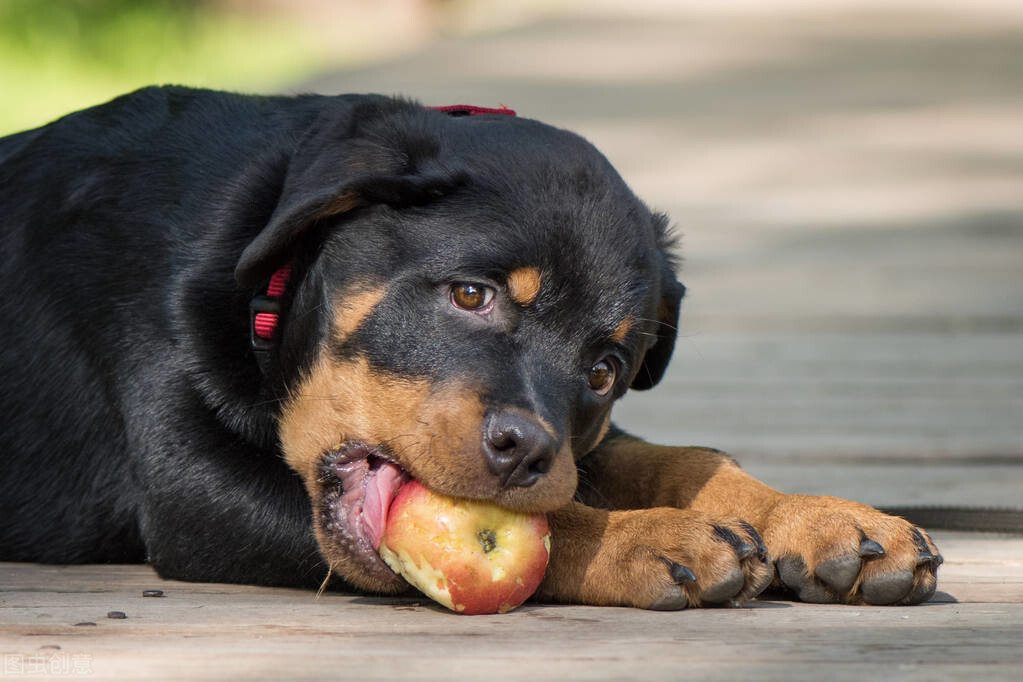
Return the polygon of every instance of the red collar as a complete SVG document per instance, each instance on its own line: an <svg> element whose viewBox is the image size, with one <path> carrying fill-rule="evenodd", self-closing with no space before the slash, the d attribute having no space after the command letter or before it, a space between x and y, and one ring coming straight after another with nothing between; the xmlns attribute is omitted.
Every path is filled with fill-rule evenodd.
<svg viewBox="0 0 1023 682"><path fill-rule="evenodd" d="M284 293L291 274L292 265L289 263L276 271L270 279L265 296L252 300L262 299L262 305L255 309L250 305L252 309L252 331L254 336L264 340L269 340L273 338L279 319L279 299Z"/></svg>
<svg viewBox="0 0 1023 682"><path fill-rule="evenodd" d="M271 355L276 341L275 336L280 316L281 308L279 299L284 293L291 274L292 265L289 263L279 269L272 275L265 295L257 295L250 302L250 343L259 368L265 376L268 372Z"/></svg>
<svg viewBox="0 0 1023 682"><path fill-rule="evenodd" d="M293 264L289 263L279 269L271 276L265 295L259 295L250 300L250 337L251 345L261 370L266 374L270 353L274 347L275 336L281 313L279 300L284 293L291 274ZM469 105L432 106L427 108L456 117L495 114L517 116L515 111L503 105L499 108L488 108Z"/></svg>
<svg viewBox="0 0 1023 682"><path fill-rule="evenodd" d="M516 116L515 111L502 104L499 108L488 108L469 105L455 105L427 107L427 108L454 116L468 116L490 114L500 114Z"/></svg>

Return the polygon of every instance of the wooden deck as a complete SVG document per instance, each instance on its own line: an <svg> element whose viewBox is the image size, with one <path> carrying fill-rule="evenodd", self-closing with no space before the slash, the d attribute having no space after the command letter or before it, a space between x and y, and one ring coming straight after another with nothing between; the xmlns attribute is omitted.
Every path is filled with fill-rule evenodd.
<svg viewBox="0 0 1023 682"><path fill-rule="evenodd" d="M743 679L951 679L1018 680L1023 661L1023 539L940 532L934 535L948 560L940 570L941 589L932 602L918 607L850 607L809 605L780 601L757 601L744 608L659 613L628 609L528 604L513 613L497 616L459 616L427 602L332 594L320 596L308 591L164 581L146 566L48 566L0 563L0 647L7 675L16 680L15 666L71 666L98 679L426 679L430 680ZM163 598L142 597L144 590L162 589ZM125 618L108 618L109 612L122 612Z"/></svg>
<svg viewBox="0 0 1023 682"><path fill-rule="evenodd" d="M836 494L875 504L1021 505L1023 481L1023 4L1006 0L872 3L796 0L764 3L570 2L535 23L466 38L447 38L408 56L320 77L295 91L406 93L431 104L509 105L521 114L577 130L600 146L642 197L680 224L685 259L681 277L689 289L676 359L662 386L646 394L630 394L616 413L621 426L661 442L711 445L732 451L749 471L785 491ZM166 582L141 565L61 567L0 564L0 642L4 679L90 675L97 679L595 679L1020 680L1023 667L1023 538L935 532L946 559L934 602L911 608L819 606L763 601L744 608L663 613L567 606L528 606L505 616L459 617L420 602L248 587ZM163 589L163 598L142 598L146 589Z"/></svg>

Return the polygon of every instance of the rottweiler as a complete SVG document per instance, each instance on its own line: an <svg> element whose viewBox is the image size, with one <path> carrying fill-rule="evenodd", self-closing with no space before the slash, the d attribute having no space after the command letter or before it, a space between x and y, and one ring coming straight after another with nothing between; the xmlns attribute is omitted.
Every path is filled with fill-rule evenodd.
<svg viewBox="0 0 1023 682"><path fill-rule="evenodd" d="M748 476L730 457L712 448L653 446L611 425L610 408L628 389L649 390L661 379L672 353L684 289L676 278L675 240L666 218L644 206L603 156L582 137L500 109L432 108L404 99L373 95L250 96L154 86L0 140L0 222L3 232L2 272L0 560L52 563L150 562L164 578L317 587L330 575L333 587L394 594L409 588L375 552L387 505L401 484L411 478L440 493L548 515L553 538L549 568L535 598L543 601L665 609L742 603L771 586L810 602L915 604L932 597L941 555L923 530L865 505L828 497L783 494Z"/></svg>

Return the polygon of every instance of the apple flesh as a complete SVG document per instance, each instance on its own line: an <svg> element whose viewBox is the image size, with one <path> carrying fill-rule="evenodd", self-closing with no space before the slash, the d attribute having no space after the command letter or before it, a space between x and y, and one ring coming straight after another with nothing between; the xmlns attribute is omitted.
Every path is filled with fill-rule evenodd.
<svg viewBox="0 0 1023 682"><path fill-rule="evenodd" d="M550 533L545 515L515 512L488 503L452 498L432 492L416 481L410 481L402 486L391 504L378 552L388 566L429 597L452 610L464 614L504 613L520 605L536 590L543 578L550 552Z"/></svg>

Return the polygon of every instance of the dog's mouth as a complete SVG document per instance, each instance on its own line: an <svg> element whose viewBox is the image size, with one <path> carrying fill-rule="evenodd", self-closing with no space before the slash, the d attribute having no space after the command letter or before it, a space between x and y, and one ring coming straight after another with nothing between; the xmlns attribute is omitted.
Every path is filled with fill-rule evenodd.
<svg viewBox="0 0 1023 682"><path fill-rule="evenodd" d="M321 480L324 490L320 511L323 528L329 536L329 541L335 544L371 578L380 582L382 586L399 589L405 586L404 581L385 564L378 553L391 503L404 483L412 477L380 448L374 448L360 442L347 442L324 455L321 467Z"/></svg>

